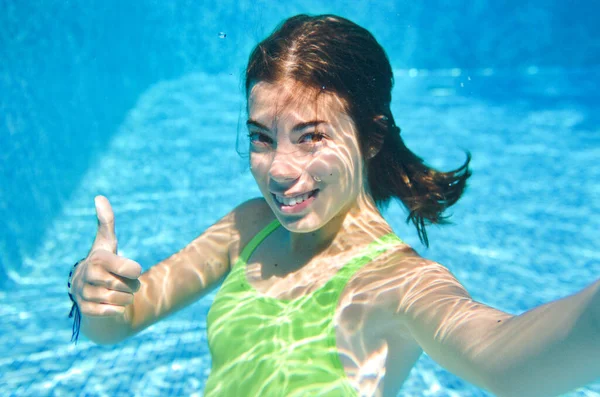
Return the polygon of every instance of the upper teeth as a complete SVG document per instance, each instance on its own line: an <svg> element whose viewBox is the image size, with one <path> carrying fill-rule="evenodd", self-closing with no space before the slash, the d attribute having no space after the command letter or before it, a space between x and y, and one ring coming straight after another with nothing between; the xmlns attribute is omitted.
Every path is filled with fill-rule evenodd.
<svg viewBox="0 0 600 397"><path fill-rule="evenodd" d="M302 195L297 196L290 198L286 198L282 196L278 195L275 195L277 201L287 206L290 206L298 204L302 202L308 198L310 194L310 192Z"/></svg>

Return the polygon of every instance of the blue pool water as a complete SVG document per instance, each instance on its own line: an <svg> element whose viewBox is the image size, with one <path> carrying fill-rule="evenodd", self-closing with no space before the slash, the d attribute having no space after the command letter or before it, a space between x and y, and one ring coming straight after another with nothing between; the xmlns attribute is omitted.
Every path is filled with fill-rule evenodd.
<svg viewBox="0 0 600 397"><path fill-rule="evenodd" d="M244 107L238 68L163 66L175 71L143 75L119 86L121 97L103 86L110 73L120 73L117 61L112 70L78 71L76 66L62 78L57 64L48 64L45 77L64 83L76 74L77 86L36 81L46 92L56 93L55 99L23 95L1 102L6 114L17 114L11 120L5 119L0 144L8 149L2 156L0 207L7 223L0 234L0 270L3 280L0 290L0 395L22 396L56 395L135 396L201 395L211 365L206 342L206 314L215 293L117 346L97 346L84 338L75 346L69 343L71 322L66 317L70 307L66 291L66 276L71 265L88 251L96 230L93 197L102 193L110 199L115 211L120 254L136 260L146 269L178 250L241 201L260 195L243 159L235 152L237 133L243 133ZM438 168L449 169L462 164L465 149L472 153L473 174L466 194L452 210L452 225L430 228L430 249L421 246L401 207L393 204L385 214L397 234L422 254L449 267L476 300L515 314L580 290L600 276L600 254L598 241L600 202L600 67L582 61L580 65L468 67L447 59L438 67L396 69L393 110L408 146ZM424 355L401 390L401 396L484 396L488 394L450 374ZM600 382L572 392L569 396L600 396ZM38 125L44 132L35 139L19 137L19 125L31 126L27 133L35 136ZM14 91L19 69L1 70ZM274 24L265 22L252 33L259 37ZM82 92L69 98L61 94L68 87ZM288 9L267 19L273 22L292 12ZM56 2L56 6L62 22L70 21ZM241 66L249 48L234 58ZM5 5L16 19L20 11ZM223 42L215 28L216 47ZM61 116L53 124L47 114ZM165 58L159 53L154 68ZM74 101L85 98L85 108ZM106 79L95 83L96 73ZM25 143L37 149L24 151ZM132 68L133 60L122 60Z"/></svg>

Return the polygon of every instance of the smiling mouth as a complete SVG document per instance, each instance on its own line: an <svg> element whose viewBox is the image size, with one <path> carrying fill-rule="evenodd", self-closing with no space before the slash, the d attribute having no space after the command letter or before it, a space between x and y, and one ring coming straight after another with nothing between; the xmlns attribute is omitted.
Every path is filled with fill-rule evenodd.
<svg viewBox="0 0 600 397"><path fill-rule="evenodd" d="M275 201L278 205L281 210L285 212L295 212L300 211L307 207L314 200L318 193L319 189L316 190L292 197L293 198L286 198L282 196L271 193Z"/></svg>

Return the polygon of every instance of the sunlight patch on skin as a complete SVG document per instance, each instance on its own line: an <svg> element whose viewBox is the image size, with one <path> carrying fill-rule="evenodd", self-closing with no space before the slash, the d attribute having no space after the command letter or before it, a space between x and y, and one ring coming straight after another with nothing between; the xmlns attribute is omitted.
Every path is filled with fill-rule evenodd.
<svg viewBox="0 0 600 397"><path fill-rule="evenodd" d="M202 295L207 292L207 286L213 284L227 272L226 258L221 258L210 254L221 252L227 252L232 240L230 231L234 221L233 217L228 216L218 222L182 250L156 265L143 274L140 279L140 289L134 296L134 304L129 306L128 314L132 324L132 332L136 332L181 308L200 298L198 293L194 294L193 291L203 291Z"/></svg>

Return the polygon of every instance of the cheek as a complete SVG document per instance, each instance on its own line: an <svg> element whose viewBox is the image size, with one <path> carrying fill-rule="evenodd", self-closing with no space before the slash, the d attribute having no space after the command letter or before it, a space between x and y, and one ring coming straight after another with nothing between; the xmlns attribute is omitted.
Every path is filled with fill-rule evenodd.
<svg viewBox="0 0 600 397"><path fill-rule="evenodd" d="M307 171L311 177L318 181L322 181L328 184L340 184L348 186L352 177L351 166L351 160L342 158L339 154L330 151L321 154L311 162L307 168Z"/></svg>
<svg viewBox="0 0 600 397"><path fill-rule="evenodd" d="M258 182L263 179L268 171L269 167L269 161L267 156L263 156L254 154L251 154L249 160L250 171L256 180Z"/></svg>
<svg viewBox="0 0 600 397"><path fill-rule="evenodd" d="M266 156L254 155L250 155L250 171L256 183L261 191L262 191L266 183L266 176L269 171L269 163L265 157Z"/></svg>

